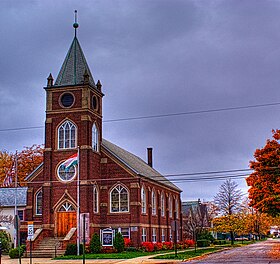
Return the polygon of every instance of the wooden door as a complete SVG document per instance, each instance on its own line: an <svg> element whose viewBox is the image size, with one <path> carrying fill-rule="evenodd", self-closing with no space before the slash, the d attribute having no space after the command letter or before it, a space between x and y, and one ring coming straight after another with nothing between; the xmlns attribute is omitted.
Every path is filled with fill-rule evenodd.
<svg viewBox="0 0 280 264"><path fill-rule="evenodd" d="M57 236L59 237L65 237L72 227L76 227L77 225L76 216L76 212L57 212L57 221L56 219L57 225Z"/></svg>

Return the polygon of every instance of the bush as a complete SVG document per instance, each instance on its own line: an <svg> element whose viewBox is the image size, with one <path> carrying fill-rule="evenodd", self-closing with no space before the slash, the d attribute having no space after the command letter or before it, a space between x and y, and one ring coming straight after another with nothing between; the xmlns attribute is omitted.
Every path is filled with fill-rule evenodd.
<svg viewBox="0 0 280 264"><path fill-rule="evenodd" d="M163 248L164 250L173 249L173 242L163 242Z"/></svg>
<svg viewBox="0 0 280 264"><path fill-rule="evenodd" d="M214 242L214 245L222 245L227 243L227 241L225 240L214 240L213 244Z"/></svg>
<svg viewBox="0 0 280 264"><path fill-rule="evenodd" d="M9 257L13 259L19 258L19 254L20 252L20 257L22 257L26 247L21 246L19 249L19 247L15 248L9 250Z"/></svg>
<svg viewBox="0 0 280 264"><path fill-rule="evenodd" d="M128 238L124 238L125 249L126 248L131 247L132 244L130 239Z"/></svg>
<svg viewBox="0 0 280 264"><path fill-rule="evenodd" d="M115 236L113 243L114 248L118 251L116 252L120 252L119 253L124 251L124 245L125 247L124 239L121 233L118 232Z"/></svg>
<svg viewBox="0 0 280 264"><path fill-rule="evenodd" d="M2 244L2 251L5 252L9 252L11 243L11 239L10 234L4 231L0 231L0 240Z"/></svg>
<svg viewBox="0 0 280 264"><path fill-rule="evenodd" d="M193 247L195 244L194 240L188 239L184 241L184 243L186 246L186 248Z"/></svg>
<svg viewBox="0 0 280 264"><path fill-rule="evenodd" d="M128 247L124 250L127 252L135 252L140 251L135 247Z"/></svg>
<svg viewBox="0 0 280 264"><path fill-rule="evenodd" d="M101 243L99 235L96 233L94 233L91 239L90 244L90 252L93 253L100 253L101 251Z"/></svg>
<svg viewBox="0 0 280 264"><path fill-rule="evenodd" d="M149 252L153 252L154 250L154 243L150 242L142 242L141 247L143 251Z"/></svg>
<svg viewBox="0 0 280 264"><path fill-rule="evenodd" d="M215 240L212 234L207 230L203 230L202 232L197 235L197 240L209 240L212 244L214 240Z"/></svg>
<svg viewBox="0 0 280 264"><path fill-rule="evenodd" d="M156 242L152 244L154 244L154 251L158 251L163 249L163 244L160 242Z"/></svg>
<svg viewBox="0 0 280 264"><path fill-rule="evenodd" d="M66 248L65 255L77 255L77 244L68 244ZM84 252L83 251L83 246L84 245L80 244L80 253Z"/></svg>
<svg viewBox="0 0 280 264"><path fill-rule="evenodd" d="M197 246L200 247L206 247L210 246L210 241L205 239L200 239L202 240L197 240Z"/></svg>

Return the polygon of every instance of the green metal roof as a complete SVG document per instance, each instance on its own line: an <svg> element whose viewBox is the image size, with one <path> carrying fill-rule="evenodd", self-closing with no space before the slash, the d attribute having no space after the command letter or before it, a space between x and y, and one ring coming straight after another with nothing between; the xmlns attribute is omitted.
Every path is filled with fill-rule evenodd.
<svg viewBox="0 0 280 264"><path fill-rule="evenodd" d="M88 71L87 72L89 76L89 84L90 84L95 87L95 83L87 63L81 47L78 40L76 36L75 36L61 68L57 78L55 82L54 86L61 86L74 85L83 84L85 71Z"/></svg>

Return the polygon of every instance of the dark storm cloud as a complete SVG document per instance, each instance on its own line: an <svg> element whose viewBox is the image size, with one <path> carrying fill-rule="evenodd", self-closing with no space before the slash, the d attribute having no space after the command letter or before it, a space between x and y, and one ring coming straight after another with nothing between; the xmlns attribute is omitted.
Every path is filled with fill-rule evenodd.
<svg viewBox="0 0 280 264"><path fill-rule="evenodd" d="M279 101L280 65L280 1L181 1L177 0L115 1L2 1L0 3L0 44L1 48L0 57L0 128L35 126L44 126L45 94L43 88L46 84L46 78L50 72L56 77L73 37L73 11L78 8L78 37L95 80L101 79L105 95L104 100L104 120L129 117L194 111L275 102ZM146 147L150 146L154 147L154 165L162 174L196 172L216 170L243 169L247 167L255 149L265 144L266 138L271 136L271 128L279 128L278 107L264 108L131 121L104 123L103 136L146 160ZM13 150L44 141L43 129L9 132L1 132L0 143L1 149ZM192 183L180 183L184 199L212 199L222 181L201 182ZM246 191L245 181L241 179L237 182Z"/></svg>

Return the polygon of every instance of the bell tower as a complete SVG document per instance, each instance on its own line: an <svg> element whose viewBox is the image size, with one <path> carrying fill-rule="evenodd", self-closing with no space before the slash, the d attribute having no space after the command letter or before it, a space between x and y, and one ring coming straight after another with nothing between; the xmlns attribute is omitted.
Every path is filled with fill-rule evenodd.
<svg viewBox="0 0 280 264"><path fill-rule="evenodd" d="M48 229L56 235L63 236L68 232L70 227L65 230L61 230L57 221L57 215L60 210L70 210L74 213L78 208L77 189L77 174L79 173L80 195L80 213L87 212L91 213L92 207L92 186L88 183L100 179L100 160L101 158L100 149L102 137L102 101L103 95L102 90L102 86L100 81L95 82L77 37L78 24L76 18L76 12L75 10L74 37L55 82L51 74L50 74L47 80L47 85L45 88L46 94L45 148L43 170L44 182L42 188L43 201L42 212L43 227ZM76 166L65 170L64 162L79 151L79 172ZM73 227L77 222L73 221Z"/></svg>

